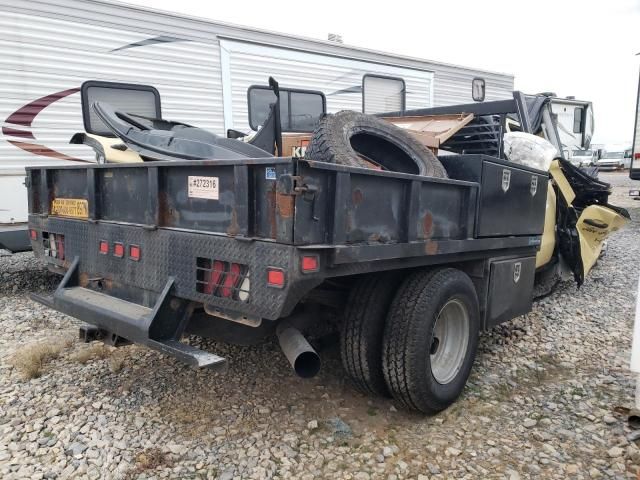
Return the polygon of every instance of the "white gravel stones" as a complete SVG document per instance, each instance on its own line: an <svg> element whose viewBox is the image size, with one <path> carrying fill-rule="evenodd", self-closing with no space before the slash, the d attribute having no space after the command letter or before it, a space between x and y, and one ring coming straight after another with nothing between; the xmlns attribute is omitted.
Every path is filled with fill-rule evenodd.
<svg viewBox="0 0 640 480"><path fill-rule="evenodd" d="M609 449L607 452L608 456L614 458L619 457L623 455L624 451L622 448L616 446Z"/></svg>
<svg viewBox="0 0 640 480"><path fill-rule="evenodd" d="M51 291L57 279L37 265L30 254L0 257L0 479L42 478L71 479L172 478L233 479L437 479L516 478L636 479L640 461L640 432L630 430L616 407L631 405L635 380L628 370L635 288L640 267L640 202L634 202L634 223L611 239L608 251L580 290L570 283L534 305L534 311L482 335L474 371L461 399L448 410L432 418L396 410L389 401L361 396L346 383L336 348L322 351L324 369L317 378L307 381L295 378L275 342L256 347L235 347L193 338L192 343L229 358L231 367L226 375L194 370L160 354L131 345L116 351L125 358L120 371L111 371L108 358L95 358L81 364L72 356L85 346L74 344L44 366L40 377L24 381L11 365L12 355L27 344L62 335L77 336L77 321L31 302L28 292ZM616 190L622 200L628 187L622 186Z"/></svg>
<svg viewBox="0 0 640 480"><path fill-rule="evenodd" d="M452 447L448 447L447 449L446 447L445 453L447 456L451 456L455 457L459 456L462 452L462 451Z"/></svg>

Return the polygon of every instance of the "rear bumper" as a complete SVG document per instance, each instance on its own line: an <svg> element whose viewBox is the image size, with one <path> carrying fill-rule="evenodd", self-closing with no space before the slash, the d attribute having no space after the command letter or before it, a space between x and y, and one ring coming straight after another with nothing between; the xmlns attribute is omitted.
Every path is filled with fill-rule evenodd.
<svg viewBox="0 0 640 480"><path fill-rule="evenodd" d="M169 279L153 307L149 308L80 286L79 260L76 256L60 284L52 297L32 296L34 300L80 319L90 319L104 340L115 345L120 337L141 344L170 355L186 363L196 367L222 368L226 366L225 359L214 354L200 350L179 342L191 312L189 302L172 299L173 279Z"/></svg>
<svg viewBox="0 0 640 480"><path fill-rule="evenodd" d="M321 271L303 275L300 270L300 255L297 248L282 244L166 229L147 230L138 226L102 222L94 223L85 221L32 215L28 225L37 232L37 238L31 242L35 255L46 260L50 267L57 270L68 270L74 259L78 258L78 286L94 289L118 298L151 308L165 287L168 279L173 278L172 297L200 303L208 306L208 310L230 318L267 319L274 320L287 315L305 294L322 281ZM201 268L202 261L232 263L243 265L243 271L249 279L249 295L244 300L223 297L218 293L205 293L202 288L203 272ZM285 283L281 289L267 285L267 271L272 268L278 269L285 273ZM46 237L51 234L64 236L63 255L57 247L58 259L53 256ZM121 243L126 254L121 258L116 256L112 248L106 255L98 250L101 240L112 246ZM140 259L136 261L129 257L129 246L137 246L140 250ZM92 318L79 318L92 324Z"/></svg>

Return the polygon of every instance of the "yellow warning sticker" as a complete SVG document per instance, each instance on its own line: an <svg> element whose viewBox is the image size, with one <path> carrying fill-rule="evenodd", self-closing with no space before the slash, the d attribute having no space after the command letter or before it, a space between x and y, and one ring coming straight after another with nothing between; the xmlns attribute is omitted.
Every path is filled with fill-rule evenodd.
<svg viewBox="0 0 640 480"><path fill-rule="evenodd" d="M88 219L88 201L84 199L57 198L52 201L51 210L51 215L63 216L67 217Z"/></svg>

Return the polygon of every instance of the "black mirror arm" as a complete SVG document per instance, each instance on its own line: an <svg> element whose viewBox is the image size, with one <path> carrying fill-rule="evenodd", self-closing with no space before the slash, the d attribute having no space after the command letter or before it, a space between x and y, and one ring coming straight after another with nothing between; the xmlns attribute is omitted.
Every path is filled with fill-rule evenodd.
<svg viewBox="0 0 640 480"><path fill-rule="evenodd" d="M283 156L282 139L282 129L280 113L280 95L278 82L272 77L269 77L269 85L272 89L276 97L275 110L275 139L278 156Z"/></svg>

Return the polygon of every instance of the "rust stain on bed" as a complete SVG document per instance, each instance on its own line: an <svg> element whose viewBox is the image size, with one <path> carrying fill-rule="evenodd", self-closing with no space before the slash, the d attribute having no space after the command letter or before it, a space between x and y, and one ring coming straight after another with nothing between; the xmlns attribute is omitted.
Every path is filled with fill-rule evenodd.
<svg viewBox="0 0 640 480"><path fill-rule="evenodd" d="M276 192L276 197L275 197L277 212L282 218L289 218L293 217L294 211L294 196L290 195L281 194Z"/></svg>
<svg viewBox="0 0 640 480"><path fill-rule="evenodd" d="M173 226L177 224L180 219L180 215L178 211L171 206L170 198L168 196L163 190L158 193L158 217L160 226Z"/></svg>
<svg viewBox="0 0 640 480"><path fill-rule="evenodd" d="M432 236L433 232L433 217L431 213L432 212L427 212L424 216L422 224L424 238L429 238Z"/></svg>
<svg viewBox="0 0 640 480"><path fill-rule="evenodd" d="M352 201L354 205L359 205L363 200L364 199L362 191L359 189L355 189L352 193Z"/></svg>
<svg viewBox="0 0 640 480"><path fill-rule="evenodd" d="M427 241L425 245L425 253L428 255L435 255L438 251L439 246L437 241Z"/></svg>
<svg viewBox="0 0 640 480"><path fill-rule="evenodd" d="M277 230L276 221L276 215L275 208L276 210L275 201L275 187L271 190L267 191L266 195L268 206L267 213L268 211L268 220L270 228L270 237L275 239Z"/></svg>
<svg viewBox="0 0 640 480"><path fill-rule="evenodd" d="M232 208L231 215L231 223L229 227L227 229L227 234L230 236L234 236L238 235L240 231L240 227L238 223L236 208Z"/></svg>

